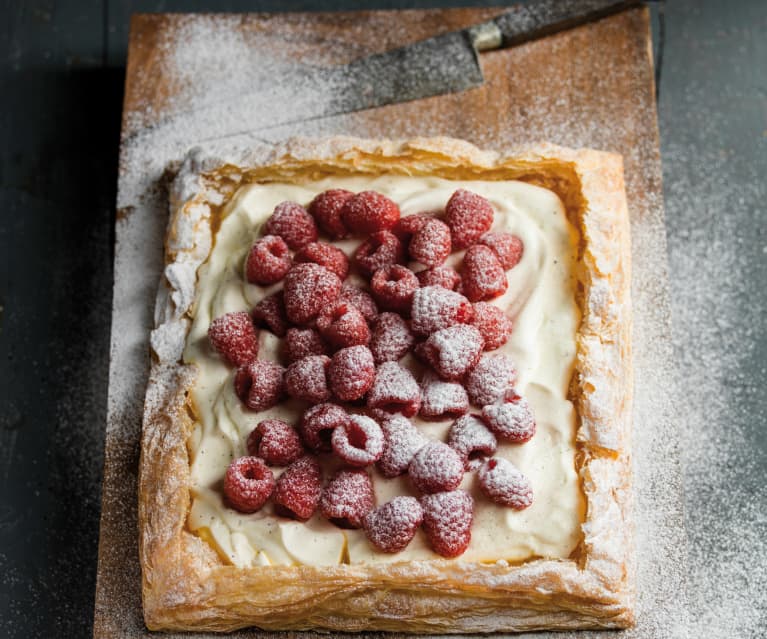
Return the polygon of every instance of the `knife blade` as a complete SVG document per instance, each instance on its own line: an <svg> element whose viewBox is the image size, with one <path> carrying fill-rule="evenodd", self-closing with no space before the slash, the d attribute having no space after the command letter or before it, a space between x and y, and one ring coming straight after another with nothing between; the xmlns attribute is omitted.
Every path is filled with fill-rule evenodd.
<svg viewBox="0 0 767 639"><path fill-rule="evenodd" d="M209 135L198 142L259 132L285 125L445 94L461 92L481 85L484 81L479 52L513 46L602 18L641 4L641 0L538 0L515 8L489 21L458 31L449 32L396 49L358 59L348 64L335 67L302 66L289 77L256 93L236 97L239 127L236 132L220 116L224 102L219 102L191 111L177 113L169 118L177 125L186 118L188 124L206 131ZM231 110L231 100L227 106Z"/></svg>

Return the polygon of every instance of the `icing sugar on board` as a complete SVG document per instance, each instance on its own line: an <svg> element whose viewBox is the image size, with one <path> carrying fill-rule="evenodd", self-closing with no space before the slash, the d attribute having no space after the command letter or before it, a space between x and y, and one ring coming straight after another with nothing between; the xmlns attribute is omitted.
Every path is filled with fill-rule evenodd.
<svg viewBox="0 0 767 639"><path fill-rule="evenodd" d="M675 413L670 403L672 378L666 249L648 12L640 8L512 49L481 54L486 85L466 92L267 129L259 128L259 112L246 97L256 91L273 96L273 108L292 107L300 116L302 100L330 100L334 87L329 85L323 95L303 96L299 82L302 65L334 65L488 19L503 11L499 8L306 14L184 15L172 14L138 15L132 21L123 119L116 236L111 361L94 637L149 637L142 620L137 542L136 485L143 400L149 365L148 346L156 288L162 269L163 237L167 216L167 177L190 146L201 144L208 153L232 156L242 149L267 153L273 144L295 135L319 137L339 134L394 138L445 135L466 139L480 147L500 148L536 140L615 151L623 154L632 227L635 379L634 450L638 576L638 627L619 633L558 633L555 637L686 637L685 543ZM279 636L252 630L234 636Z"/></svg>

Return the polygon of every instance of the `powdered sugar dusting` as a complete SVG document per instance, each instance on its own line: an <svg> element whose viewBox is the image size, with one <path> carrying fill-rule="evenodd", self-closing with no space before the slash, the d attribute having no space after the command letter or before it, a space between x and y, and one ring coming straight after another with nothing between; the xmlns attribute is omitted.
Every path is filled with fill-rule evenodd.
<svg viewBox="0 0 767 639"><path fill-rule="evenodd" d="M422 417L433 419L443 417L457 416L466 412L470 406L466 390L462 384L444 381L429 371L427 371L422 380L422 403L420 413Z"/></svg>

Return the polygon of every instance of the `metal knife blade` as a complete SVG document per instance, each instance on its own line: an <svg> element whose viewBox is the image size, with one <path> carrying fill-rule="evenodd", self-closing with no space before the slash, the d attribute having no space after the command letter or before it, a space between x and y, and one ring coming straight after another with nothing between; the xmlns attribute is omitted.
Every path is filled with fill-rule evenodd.
<svg viewBox="0 0 767 639"><path fill-rule="evenodd" d="M192 111L178 113L171 117L175 124L185 119L190 124L205 124L206 140L258 132L288 124L306 121L470 89L481 85L484 81L478 52L515 45L598 19L643 3L639 0L537 0L517 7L490 21L460 31L450 32L396 49L362 58L338 67L300 67L292 76L259 91L236 98L239 125L236 132L219 117L224 103L220 102Z"/></svg>

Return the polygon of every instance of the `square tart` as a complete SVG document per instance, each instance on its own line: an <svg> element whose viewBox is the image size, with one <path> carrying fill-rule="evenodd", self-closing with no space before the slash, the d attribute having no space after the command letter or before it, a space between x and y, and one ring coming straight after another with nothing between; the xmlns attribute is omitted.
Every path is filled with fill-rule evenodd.
<svg viewBox="0 0 767 639"><path fill-rule="evenodd" d="M152 363L145 405L139 479L139 524L143 603L146 625L153 630L228 631L251 626L274 630L399 631L415 633L457 633L627 627L633 624L635 572L634 568L631 475L631 402L632 396L629 222L621 156L587 149L573 150L543 143L503 152L485 151L457 139L431 138L397 141L333 138L322 140L294 139L272 150L267 160L227 162L203 157L199 151L189 153L170 191L170 218L165 245L165 268L160 284L151 339ZM184 357L189 335L193 334L201 271L215 247L218 233L242 187L257 184L331 185L349 178L381 178L500 183L515 181L548 190L558 198L575 236L571 267L572 291L579 312L566 396L575 411L569 449L578 507L570 515L574 540L566 556L537 552L444 558L436 556L353 562L322 565L237 561L225 554L208 527L190 528L190 513L196 498L192 469L198 414L192 399L200 369Z"/></svg>

